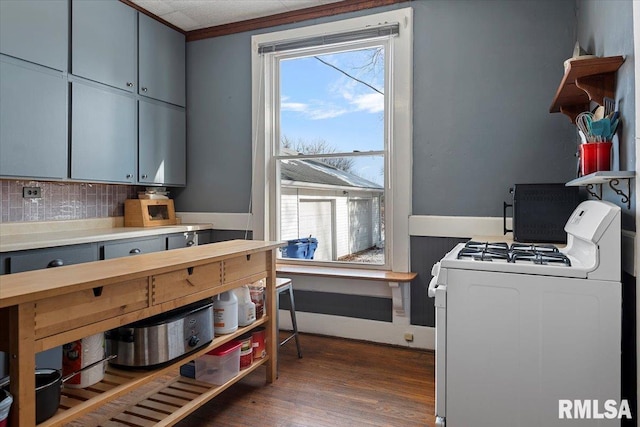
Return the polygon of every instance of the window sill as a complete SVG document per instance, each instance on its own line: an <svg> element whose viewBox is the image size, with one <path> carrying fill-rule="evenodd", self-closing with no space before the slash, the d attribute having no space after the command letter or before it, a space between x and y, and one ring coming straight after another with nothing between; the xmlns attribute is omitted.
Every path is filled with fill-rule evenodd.
<svg viewBox="0 0 640 427"><path fill-rule="evenodd" d="M276 268L277 274L289 274L320 277L349 279L366 280L388 282L397 282L401 283L410 282L418 275L414 272L399 272L354 268L346 268L315 266L305 266L289 264L277 263Z"/></svg>

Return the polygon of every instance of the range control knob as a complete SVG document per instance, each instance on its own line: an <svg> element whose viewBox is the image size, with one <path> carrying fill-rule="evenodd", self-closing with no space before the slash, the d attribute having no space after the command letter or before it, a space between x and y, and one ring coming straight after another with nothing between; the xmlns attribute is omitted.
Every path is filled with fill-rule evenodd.
<svg viewBox="0 0 640 427"><path fill-rule="evenodd" d="M199 343L200 339L198 336L194 335L189 339L188 344L190 347L194 347Z"/></svg>

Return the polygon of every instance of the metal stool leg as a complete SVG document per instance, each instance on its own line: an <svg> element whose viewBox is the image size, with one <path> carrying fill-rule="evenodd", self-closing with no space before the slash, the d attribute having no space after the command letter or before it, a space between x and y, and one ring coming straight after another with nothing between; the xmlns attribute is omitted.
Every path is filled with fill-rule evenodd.
<svg viewBox="0 0 640 427"><path fill-rule="evenodd" d="M289 288L290 302L290 312L293 329L293 335L295 339L297 349L298 357L302 358L301 347L299 341L299 336L296 318L294 298L293 291L292 287Z"/></svg>

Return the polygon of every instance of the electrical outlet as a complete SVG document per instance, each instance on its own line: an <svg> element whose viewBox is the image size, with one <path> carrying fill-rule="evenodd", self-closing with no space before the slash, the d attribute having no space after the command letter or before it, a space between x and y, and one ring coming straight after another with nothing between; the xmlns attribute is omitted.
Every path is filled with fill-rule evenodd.
<svg viewBox="0 0 640 427"><path fill-rule="evenodd" d="M413 333L405 333L404 336L405 341L410 342L412 342L414 338Z"/></svg>
<svg viewBox="0 0 640 427"><path fill-rule="evenodd" d="M23 198L40 198L42 197L41 192L41 188L39 187L23 187Z"/></svg>

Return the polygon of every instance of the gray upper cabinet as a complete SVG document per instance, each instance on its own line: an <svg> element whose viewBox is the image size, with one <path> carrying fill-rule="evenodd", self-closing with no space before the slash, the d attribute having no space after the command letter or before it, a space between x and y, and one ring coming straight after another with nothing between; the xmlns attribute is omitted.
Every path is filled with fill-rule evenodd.
<svg viewBox="0 0 640 427"><path fill-rule="evenodd" d="M185 36L178 32L143 14L139 14L139 94L176 105L185 106Z"/></svg>
<svg viewBox="0 0 640 427"><path fill-rule="evenodd" d="M154 101L147 101L139 100L139 172L138 182L148 184L186 185L186 132L185 113L183 109Z"/></svg>
<svg viewBox="0 0 640 427"><path fill-rule="evenodd" d="M72 100L71 143L71 178L83 180L131 183L135 182L136 164L136 106L134 97L123 92L77 82L73 82L71 96Z"/></svg>
<svg viewBox="0 0 640 427"><path fill-rule="evenodd" d="M116 0L72 0L72 28L71 73L75 75L115 87L133 92L135 90L136 78L137 45L136 40L136 10Z"/></svg>
<svg viewBox="0 0 640 427"><path fill-rule="evenodd" d="M0 56L0 175L15 177L52 178L66 178L68 171L67 110L67 81L63 73L9 58Z"/></svg>
<svg viewBox="0 0 640 427"><path fill-rule="evenodd" d="M0 53L42 65L62 71L67 71L68 63L68 0L1 0L0 5Z"/></svg>

